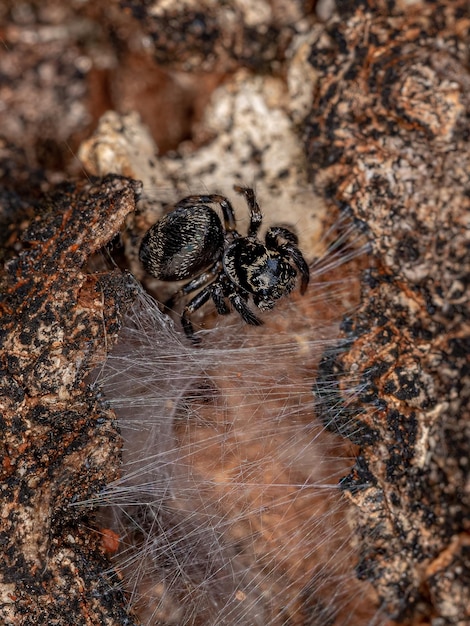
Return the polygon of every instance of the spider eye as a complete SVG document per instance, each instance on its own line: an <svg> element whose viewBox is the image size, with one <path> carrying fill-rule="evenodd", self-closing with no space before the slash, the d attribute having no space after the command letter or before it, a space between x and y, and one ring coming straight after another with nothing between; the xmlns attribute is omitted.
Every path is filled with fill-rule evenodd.
<svg viewBox="0 0 470 626"><path fill-rule="evenodd" d="M253 266L253 270L250 277L250 282L256 289L256 291L262 291L271 289L278 282L279 272L279 264L277 260L268 257L265 261L263 258L263 264L259 267Z"/></svg>
<svg viewBox="0 0 470 626"><path fill-rule="evenodd" d="M249 282L252 287L252 292L258 296L258 298L268 300L276 300L291 290L294 284L296 273L292 266L278 257L266 256L259 260L259 264L253 264L252 271L248 273Z"/></svg>

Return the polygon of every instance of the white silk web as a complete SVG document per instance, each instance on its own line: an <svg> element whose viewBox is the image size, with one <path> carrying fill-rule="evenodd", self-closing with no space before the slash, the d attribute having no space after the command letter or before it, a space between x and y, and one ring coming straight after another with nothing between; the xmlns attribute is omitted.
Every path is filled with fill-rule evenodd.
<svg viewBox="0 0 470 626"><path fill-rule="evenodd" d="M383 623L373 604L370 588L356 581L347 506L337 483L354 464L354 449L347 442L328 432L315 414L316 399L322 390L314 387L318 363L325 348L338 346L339 321L357 304L357 257L364 254L364 247L346 245L352 229L342 228L339 236L312 269L312 280L304 298L295 293L263 316L263 327L247 327L236 314L217 318L214 329L201 331L202 343L196 348L143 290L128 315L119 342L96 377L118 418L124 441L122 477L100 495L104 525L112 527L121 537L116 561L123 574L129 602L145 624L214 625L354 625Z"/></svg>

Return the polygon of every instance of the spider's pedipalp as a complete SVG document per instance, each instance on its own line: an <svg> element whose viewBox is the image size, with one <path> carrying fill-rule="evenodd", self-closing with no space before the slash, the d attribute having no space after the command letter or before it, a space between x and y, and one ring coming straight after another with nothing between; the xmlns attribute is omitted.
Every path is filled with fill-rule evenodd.
<svg viewBox="0 0 470 626"><path fill-rule="evenodd" d="M298 238L296 234L289 230L285 228L278 226L270 227L265 236L265 241L268 248L275 250L279 248L283 244L280 240L281 238L290 243L297 245L298 243Z"/></svg>
<svg viewBox="0 0 470 626"><path fill-rule="evenodd" d="M301 275L300 294L304 295L308 286L310 279L310 271L308 266L303 256L297 246L293 244L284 244L283 251L288 253L288 255L297 267Z"/></svg>

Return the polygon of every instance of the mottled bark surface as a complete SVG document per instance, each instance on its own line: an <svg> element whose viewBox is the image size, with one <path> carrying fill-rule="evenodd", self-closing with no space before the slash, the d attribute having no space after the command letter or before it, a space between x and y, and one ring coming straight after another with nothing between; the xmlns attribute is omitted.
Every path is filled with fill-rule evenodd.
<svg viewBox="0 0 470 626"><path fill-rule="evenodd" d="M104 535L75 503L91 497L118 474L120 443L113 415L82 381L112 346L133 288L121 273L94 274L85 270L86 259L117 233L127 213L133 210L137 185L119 177L55 188L50 181L68 179L73 169L74 151L104 110L139 110L162 151L191 138L185 149L196 161L213 139L210 132L192 135L193 123L224 73L245 65L255 71L298 77L296 89L271 98L289 101L285 108L303 133L313 184L330 205L351 213L368 236L379 268L364 275L362 304L356 315L343 323L343 341L324 358L318 389L335 389L319 398L329 427L362 447L354 469L343 481L360 553L357 574L377 589L384 613L408 624L469 624L470 543L469 536L469 401L468 220L470 197L470 139L469 2L337 2L338 15L325 24L315 23L310 2L257 2L254 13L248 3L112 1L103 8L91 3L25 2L10 1L0 8L4 46L0 58L1 133L25 151L0 143L0 260L0 322L2 498L0 580L0 620L7 624L133 624L110 569ZM235 170L259 180L256 163L288 189L288 175L298 164L269 169L269 141L264 148L238 129L273 110L245 104L248 80L239 77L236 91L230 83L226 92L240 95L241 106L233 108L219 158L202 160L193 178L183 178L184 186L207 181L223 160L234 163L220 175L230 187ZM315 622L316 590L307 588L300 611L306 624ZM155 60L181 73L172 75L154 65ZM302 42L288 49L300 32ZM202 78L199 70L215 72Z"/></svg>
<svg viewBox="0 0 470 626"><path fill-rule="evenodd" d="M298 28L296 23L311 11L313 2L300 0L280 1L258 0L252 3L236 0L223 4L215 0L186 0L182 2L167 2L159 0L120 0L121 7L139 21L142 31L149 35L153 53L157 62L186 71L214 71L223 72L232 71L243 65L257 72L278 69L285 58L286 50Z"/></svg>
<svg viewBox="0 0 470 626"><path fill-rule="evenodd" d="M357 569L359 577L370 580L378 590L386 612L396 618L438 615L442 624L464 624L470 619L470 538L468 534L470 514L468 447L470 442L468 357L470 349L469 304L470 75L468 65L470 14L467 2L422 4L403 13L396 8L394 17L365 6L349 7L350 16L331 23L312 46L310 61L320 75L314 110L307 123L307 142L314 180L332 202L353 214L364 227L382 267L364 276L362 304L356 316L343 322L345 344L339 354L324 357L323 378L337 380L337 392L325 397L325 409L341 395L344 410L329 426L363 446L354 470L343 482L345 493L355 507L354 524L362 555Z"/></svg>
<svg viewBox="0 0 470 626"><path fill-rule="evenodd" d="M133 624L126 612L117 574L111 573L102 532L93 526L85 506L73 506L94 496L119 472L120 439L113 413L84 381L91 369L103 359L116 338L125 308L133 298L132 281L120 272L89 274L84 268L87 259L116 233L126 216L134 207L139 184L119 177L110 177L106 180L58 187L33 203L11 188L3 200L1 220L12 210L21 206L24 214L36 214L18 241L13 221L4 252L9 256L0 276L0 348L1 466L0 483L2 507L0 534L3 555L0 561L0 619L3 624Z"/></svg>

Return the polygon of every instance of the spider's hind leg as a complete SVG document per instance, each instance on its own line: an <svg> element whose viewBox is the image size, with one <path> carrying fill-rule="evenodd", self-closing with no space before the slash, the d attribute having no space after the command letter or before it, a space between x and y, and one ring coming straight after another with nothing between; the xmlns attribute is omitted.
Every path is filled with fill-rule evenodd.
<svg viewBox="0 0 470 626"><path fill-rule="evenodd" d="M220 270L220 264L218 261L210 268L192 280L177 291L168 299L164 303L164 310L168 312L173 310L178 301L185 296L209 283Z"/></svg>
<svg viewBox="0 0 470 626"><path fill-rule="evenodd" d="M189 318L193 313L209 300L212 291L211 284L197 294L184 308L181 317L181 322L185 335L195 343L200 343L201 339L194 334L194 328Z"/></svg>
<svg viewBox="0 0 470 626"><path fill-rule="evenodd" d="M225 230L229 232L236 231L236 223L233 208L229 200L223 196L218 194L208 194L206 195L194 195L184 198L175 204L175 208L185 208L208 204L218 204L222 210Z"/></svg>

